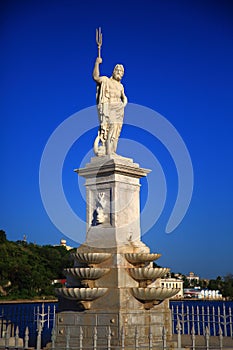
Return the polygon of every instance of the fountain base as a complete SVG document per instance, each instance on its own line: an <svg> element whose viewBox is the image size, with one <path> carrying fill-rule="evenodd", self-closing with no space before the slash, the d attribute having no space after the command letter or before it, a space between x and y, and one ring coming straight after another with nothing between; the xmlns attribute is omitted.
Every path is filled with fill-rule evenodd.
<svg viewBox="0 0 233 350"><path fill-rule="evenodd" d="M161 254L150 254L150 249L141 241L140 226L140 203L139 192L140 186L139 179L148 174L149 170L141 168L130 159L114 155L92 158L91 162L85 168L77 170L78 174L86 178L87 218L87 233L85 243L77 249L74 259L74 269L66 269L68 286L70 290L65 289L59 293L59 308L56 321L56 349L66 345L66 333L69 329L70 348L77 347L81 341L83 347L92 346L94 339L98 339L98 345L107 350L107 341L110 341L112 346L121 346L123 341L127 349L137 341L139 345L153 343L153 348L161 346L166 333L167 350L175 345L172 342L171 315L168 298L175 293L158 290L158 284L148 289L147 285L167 273L168 269L158 269L153 273L153 261L159 258ZM87 294L83 291L78 292L77 288L84 289L83 285L87 286ZM101 291L95 294L88 291L89 289ZM72 279L69 274L73 274ZM70 296L74 296L72 301Z"/></svg>

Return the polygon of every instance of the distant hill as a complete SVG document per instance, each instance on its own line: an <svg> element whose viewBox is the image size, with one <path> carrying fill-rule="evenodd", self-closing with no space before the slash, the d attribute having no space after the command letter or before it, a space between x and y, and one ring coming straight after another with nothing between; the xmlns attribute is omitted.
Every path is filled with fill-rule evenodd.
<svg viewBox="0 0 233 350"><path fill-rule="evenodd" d="M71 258L71 251L69 251L63 246L53 246L49 245L41 246L23 241L12 242L7 240L6 233L2 230L0 230L0 300L7 299L19 299L50 298L55 297L54 292L54 286L51 281L55 280L64 279L62 272L64 268L73 266L73 262Z"/></svg>

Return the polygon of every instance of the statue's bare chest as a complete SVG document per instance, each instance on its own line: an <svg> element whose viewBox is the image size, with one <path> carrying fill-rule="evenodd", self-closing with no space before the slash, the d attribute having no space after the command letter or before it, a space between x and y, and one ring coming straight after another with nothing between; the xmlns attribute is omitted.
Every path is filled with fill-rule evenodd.
<svg viewBox="0 0 233 350"><path fill-rule="evenodd" d="M115 97L120 98L122 93L122 85L118 82L114 80L110 80L109 83L109 89L110 97Z"/></svg>

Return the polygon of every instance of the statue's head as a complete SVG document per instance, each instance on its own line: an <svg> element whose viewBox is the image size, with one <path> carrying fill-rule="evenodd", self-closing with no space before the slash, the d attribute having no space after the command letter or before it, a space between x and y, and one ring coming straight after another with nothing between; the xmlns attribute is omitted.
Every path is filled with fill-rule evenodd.
<svg viewBox="0 0 233 350"><path fill-rule="evenodd" d="M114 68L112 76L115 80L120 81L122 78L124 74L124 69L123 65L119 64L117 64Z"/></svg>

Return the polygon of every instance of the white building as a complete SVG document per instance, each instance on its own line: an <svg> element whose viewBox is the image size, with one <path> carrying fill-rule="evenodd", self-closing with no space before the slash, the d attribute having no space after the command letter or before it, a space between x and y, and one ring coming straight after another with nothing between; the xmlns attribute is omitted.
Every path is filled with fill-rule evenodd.
<svg viewBox="0 0 233 350"><path fill-rule="evenodd" d="M196 287L197 288L190 288L184 289L184 298L192 298L206 300L221 300L222 298L222 294L220 294L219 290L210 290L206 289L202 290L201 289Z"/></svg>
<svg viewBox="0 0 233 350"><path fill-rule="evenodd" d="M70 250L74 248L72 247L67 245L66 243L67 243L65 239L61 239L60 242L60 244L58 245L54 245L54 247L60 246L64 246L67 250Z"/></svg>
<svg viewBox="0 0 233 350"><path fill-rule="evenodd" d="M65 243L67 243L65 239L61 239L60 241L60 245L63 246L68 250L70 250L74 248L66 245L68 244Z"/></svg>
<svg viewBox="0 0 233 350"><path fill-rule="evenodd" d="M200 295L201 293L200 298L203 299L220 300L222 299L222 295L219 290L211 290L205 289L207 290L201 290Z"/></svg>
<svg viewBox="0 0 233 350"><path fill-rule="evenodd" d="M174 289L178 288L181 290L171 299L179 299L183 298L183 281L182 279L170 278L166 278L164 279L160 279L160 285L161 287L170 288L174 288Z"/></svg>
<svg viewBox="0 0 233 350"><path fill-rule="evenodd" d="M187 280L189 281L190 285L193 285L194 283L199 284L199 280L200 280L199 276L195 275L194 272L190 272L188 276L186 276Z"/></svg>

